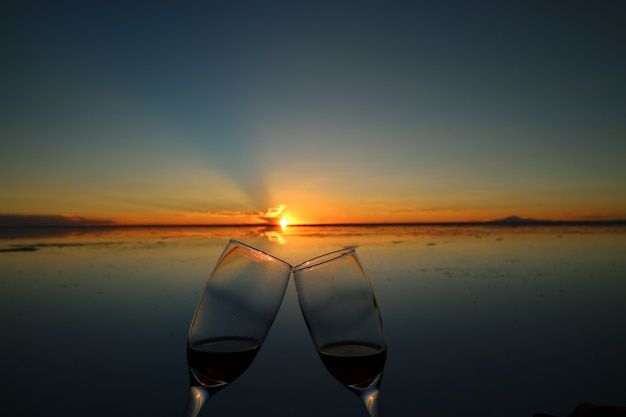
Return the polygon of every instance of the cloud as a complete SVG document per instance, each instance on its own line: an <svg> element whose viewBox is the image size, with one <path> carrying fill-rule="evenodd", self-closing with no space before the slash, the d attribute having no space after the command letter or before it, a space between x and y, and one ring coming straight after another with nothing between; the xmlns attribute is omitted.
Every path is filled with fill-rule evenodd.
<svg viewBox="0 0 626 417"><path fill-rule="evenodd" d="M280 206L270 208L264 213L259 213L259 220L267 223L274 224L278 223L282 217L282 213L286 207L285 205L278 205Z"/></svg>
<svg viewBox="0 0 626 417"><path fill-rule="evenodd" d="M210 218L223 221L237 220L237 223L253 223L277 225L281 219L283 212L286 207L285 205L281 205L269 208L265 211L249 210L220 210L216 211L212 210L194 210L191 215L198 214L206 218Z"/></svg>
<svg viewBox="0 0 626 417"><path fill-rule="evenodd" d="M60 227L83 226L98 226L115 225L114 221L106 219L93 219L76 216L52 215L28 215L6 214L4 215L0 215L0 227Z"/></svg>

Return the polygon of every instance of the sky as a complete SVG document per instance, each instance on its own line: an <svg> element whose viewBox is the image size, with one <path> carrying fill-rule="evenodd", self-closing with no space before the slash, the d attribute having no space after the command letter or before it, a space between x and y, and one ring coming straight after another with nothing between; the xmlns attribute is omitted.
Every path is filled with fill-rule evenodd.
<svg viewBox="0 0 626 417"><path fill-rule="evenodd" d="M171 224L264 223L283 216L294 223L389 223L493 220L511 215L552 220L626 219L626 3L617 1L438 1L434 2L354 1L232 1L225 2L27 1L5 3L0 14L0 223L33 222L87 224Z"/></svg>

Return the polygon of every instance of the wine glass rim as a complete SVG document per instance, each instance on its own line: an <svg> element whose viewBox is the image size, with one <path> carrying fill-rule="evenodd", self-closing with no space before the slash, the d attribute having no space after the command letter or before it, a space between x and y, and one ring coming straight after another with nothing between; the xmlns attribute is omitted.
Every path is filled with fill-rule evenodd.
<svg viewBox="0 0 626 417"><path fill-rule="evenodd" d="M346 247L344 248L329 252L325 254L317 256L301 263L292 268L293 273L300 272L306 270L312 270L323 266L342 258L355 254L355 247Z"/></svg>
<svg viewBox="0 0 626 417"><path fill-rule="evenodd" d="M227 247L231 245L235 245L244 248L242 249L250 250L277 261L282 263L289 267L290 269L293 268L292 265L285 261L264 251L249 245L240 241L234 239L230 239Z"/></svg>

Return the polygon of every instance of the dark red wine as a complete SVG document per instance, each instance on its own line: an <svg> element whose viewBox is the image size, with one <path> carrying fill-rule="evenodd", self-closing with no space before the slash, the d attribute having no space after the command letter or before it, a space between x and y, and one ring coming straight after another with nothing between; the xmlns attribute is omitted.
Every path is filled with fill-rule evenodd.
<svg viewBox="0 0 626 417"><path fill-rule="evenodd" d="M260 347L257 340L245 338L228 338L224 339L211 339L199 341L188 346L187 351L188 366L193 378L198 382L207 387L221 387L232 382L248 368L257 354Z"/></svg>
<svg viewBox="0 0 626 417"><path fill-rule="evenodd" d="M326 368L338 381L347 386L362 388L369 386L383 371L386 358L386 349L378 345L356 342L345 342L341 343L326 345L319 349L320 356Z"/></svg>

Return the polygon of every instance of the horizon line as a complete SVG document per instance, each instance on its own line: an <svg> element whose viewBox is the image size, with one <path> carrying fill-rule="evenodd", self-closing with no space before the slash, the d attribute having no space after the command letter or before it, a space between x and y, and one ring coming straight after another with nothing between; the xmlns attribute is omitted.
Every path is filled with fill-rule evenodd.
<svg viewBox="0 0 626 417"><path fill-rule="evenodd" d="M329 223L312 223L288 224L284 229L303 227L367 227L420 226L482 226L486 225L499 226L513 226L576 225L626 225L626 219L577 220L542 220L513 218L515 219L504 219L480 221L451 221L429 222L351 222ZM0 225L0 229L57 228L99 228L103 229L126 228L194 228L207 227L224 228L233 227L238 228L257 227L271 229L281 229L281 225L270 223L192 223L188 224L168 223L115 223L111 223L37 224Z"/></svg>

